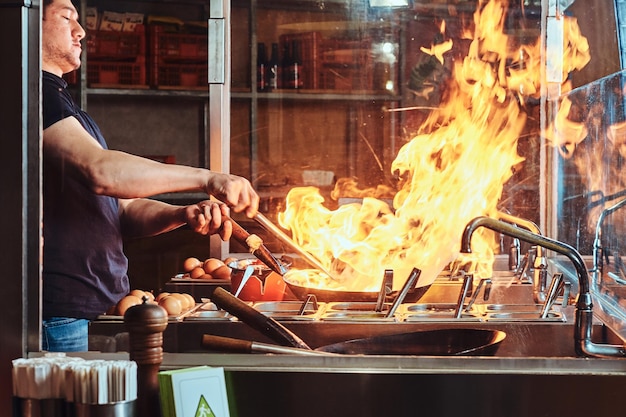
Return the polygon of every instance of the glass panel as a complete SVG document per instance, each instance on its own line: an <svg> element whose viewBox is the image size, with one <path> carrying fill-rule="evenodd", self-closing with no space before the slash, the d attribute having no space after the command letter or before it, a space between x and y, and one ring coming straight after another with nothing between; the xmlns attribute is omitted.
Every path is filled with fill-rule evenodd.
<svg viewBox="0 0 626 417"><path fill-rule="evenodd" d="M626 184L622 173L626 155L626 103L624 95L626 83L626 72L622 71L576 89L552 103L551 124L559 153L554 163L558 174L558 238L568 242L575 242L576 247L583 253L592 255L592 283L591 287L598 308L593 310L607 324L622 336L626 336L626 316L623 312L623 301L626 295L626 270L623 259L626 252L624 241L626 234Z"/></svg>
<svg viewBox="0 0 626 417"><path fill-rule="evenodd" d="M375 238L373 231L380 225L387 242L369 242L382 256L375 257L374 275L382 278L382 269L389 266L404 271L418 265L436 273L457 257L461 233L466 222L479 215L496 215L500 210L540 224L539 198L540 164L539 107L537 75L527 82L522 78L512 79L525 70L538 72L541 56L531 56L541 35L541 8L537 5L485 8L477 16L485 15L481 29L474 26L477 3L469 2L448 5L395 2L391 5L366 1L272 1L233 2L233 14L252 23L248 47L251 74L233 68L233 88L238 88L233 107L250 100L249 164L243 155L231 155L231 167L243 174L245 169L263 198L260 211L290 233L330 268L363 270L372 268L346 258L365 256L353 247ZM293 230L303 225L288 223L286 208L290 201L297 205L309 198L325 201L318 207L301 207L292 214L313 209L327 210L317 232L347 239L350 248L331 248L316 240L313 230ZM356 236L342 236L349 231L327 230L333 222L346 223L335 216L347 206L360 212L361 220L355 220ZM383 203L374 213L364 214L363 197L374 197ZM243 62L243 42L233 40L233 62ZM494 48L481 39L472 44L472 38L495 30ZM265 233L266 243L281 252L288 250ZM290 191L306 189L307 196L286 200ZM491 236L490 256L502 250ZM232 117L233 130L249 121ZM480 177L494 165L499 165L486 181ZM472 91L486 90L483 98L476 98ZM232 37L245 31L238 23ZM491 164L506 153L501 164Z"/></svg>

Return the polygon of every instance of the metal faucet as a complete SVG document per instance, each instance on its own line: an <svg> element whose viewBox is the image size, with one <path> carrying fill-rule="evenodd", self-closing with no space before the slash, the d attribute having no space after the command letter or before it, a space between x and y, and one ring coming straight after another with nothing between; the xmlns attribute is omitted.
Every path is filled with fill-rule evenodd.
<svg viewBox="0 0 626 417"><path fill-rule="evenodd" d="M475 218L467 224L462 237L461 252L466 253L471 253L471 236L478 227L484 227L524 241L564 255L571 261L576 271L579 283L579 294L576 306L574 331L575 349L576 354L580 356L584 355L594 357L626 357L626 348L622 345L596 344L591 341L591 336L593 319L592 300L590 289L588 271L581 256L574 248L569 245L519 228L499 220L483 216Z"/></svg>
<svg viewBox="0 0 626 417"><path fill-rule="evenodd" d="M602 225L606 217L607 217L612 213L626 204L626 198L607 208L602 211L597 221L593 249L593 267L591 271L594 275L596 282L597 282L601 279L603 271L603 263L602 259L603 255L603 251L601 239L602 235Z"/></svg>
<svg viewBox="0 0 626 417"><path fill-rule="evenodd" d="M520 275L520 279L527 269L530 271L531 279L533 286L533 298L536 303L540 304L546 302L547 272L547 261L540 246L533 245L528 251L522 264L518 271ZM542 235L540 228L533 222L529 220L517 217L505 212L500 211L496 214L500 220L523 228L538 235Z"/></svg>

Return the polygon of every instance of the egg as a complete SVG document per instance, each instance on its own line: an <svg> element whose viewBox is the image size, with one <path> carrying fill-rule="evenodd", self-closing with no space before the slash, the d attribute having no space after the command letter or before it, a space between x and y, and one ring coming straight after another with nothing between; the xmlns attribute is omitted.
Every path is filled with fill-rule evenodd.
<svg viewBox="0 0 626 417"><path fill-rule="evenodd" d="M170 295L164 297L160 300L158 305L162 307L167 311L168 315L178 315L182 313L183 309L181 301L178 298Z"/></svg>
<svg viewBox="0 0 626 417"><path fill-rule="evenodd" d="M196 303L194 297L189 294L185 293L182 293L182 294L188 301L188 308L192 308L195 307Z"/></svg>
<svg viewBox="0 0 626 417"><path fill-rule="evenodd" d="M182 294L180 293L173 293L169 296L177 298L181 303L182 309L183 311L187 310L193 306L190 304L189 299Z"/></svg>
<svg viewBox="0 0 626 417"><path fill-rule="evenodd" d="M195 268L200 267L204 264L203 263L200 259L193 257L189 257L184 260L183 264L183 268L184 272L190 272Z"/></svg>
<svg viewBox="0 0 626 417"><path fill-rule="evenodd" d="M148 296L145 291L138 289L134 289L130 291L129 295L132 295L137 297L141 300L143 301L143 297L148 297Z"/></svg>
<svg viewBox="0 0 626 417"><path fill-rule="evenodd" d="M195 267L190 273L189 271L190 277L190 278L195 279L199 278L206 273L204 269L201 267Z"/></svg>
<svg viewBox="0 0 626 417"><path fill-rule="evenodd" d="M228 266L224 265L223 265L212 271L211 275L216 279L230 279L232 270Z"/></svg>
<svg viewBox="0 0 626 417"><path fill-rule="evenodd" d="M213 279L213 276L210 274L204 273L206 274L204 274L197 279L205 280L209 280Z"/></svg>
<svg viewBox="0 0 626 417"><path fill-rule="evenodd" d="M230 266L231 263L237 262L237 258L231 257L229 257L225 259L224 262L225 265Z"/></svg>
<svg viewBox="0 0 626 417"><path fill-rule="evenodd" d="M203 268L206 273L213 275L212 272L218 268L225 265L224 262L219 259L214 258L210 258L204 261Z"/></svg>
<svg viewBox="0 0 626 417"><path fill-rule="evenodd" d="M129 308L135 305L138 305L142 303L142 300L138 297L134 295L127 295L120 300L117 304L116 311L118 315L123 316L128 309Z"/></svg>
<svg viewBox="0 0 626 417"><path fill-rule="evenodd" d="M165 297L170 295L170 293L168 292L161 292L155 297L155 301L158 303L159 303L161 299Z"/></svg>
<svg viewBox="0 0 626 417"><path fill-rule="evenodd" d="M148 298L148 303L153 303L155 302L155 298L154 294L150 291L144 291L145 294Z"/></svg>

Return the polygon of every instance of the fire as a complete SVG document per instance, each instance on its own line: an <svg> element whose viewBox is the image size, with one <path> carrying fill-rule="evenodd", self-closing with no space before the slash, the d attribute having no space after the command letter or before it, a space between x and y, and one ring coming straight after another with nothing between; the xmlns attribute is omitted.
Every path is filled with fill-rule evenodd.
<svg viewBox="0 0 626 417"><path fill-rule="evenodd" d="M504 32L504 25L507 2L494 0L479 3L474 19L473 37L466 58L454 65L452 82L447 87L447 97L438 109L431 112L414 137L401 148L391 167L391 172L399 178L391 206L381 198L364 197L361 203L346 204L333 211L325 208L323 198L315 187L293 188L288 194L285 211L278 216L280 225L291 231L294 240L321 261L334 275L335 281L323 283L324 288L369 291L378 291L385 269L394 269L394 288L399 288L415 266L422 271L418 286L430 285L446 266L459 259L459 245L464 227L474 217L484 215L496 216L503 186L512 174L512 167L524 160L517 154L518 139L526 121L523 105L525 97L538 95L541 90L540 75L540 43L521 45ZM473 259L465 259L460 262L478 276L490 276L496 244L492 233L479 231L473 238ZM452 47L452 40L448 40L421 50L442 59ZM335 195L340 195L344 190L335 189ZM340 185L354 184L344 180Z"/></svg>

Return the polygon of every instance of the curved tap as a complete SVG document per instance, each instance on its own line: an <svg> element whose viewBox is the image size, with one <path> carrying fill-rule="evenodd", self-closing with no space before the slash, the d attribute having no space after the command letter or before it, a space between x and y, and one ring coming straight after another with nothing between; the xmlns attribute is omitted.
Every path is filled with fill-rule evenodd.
<svg viewBox="0 0 626 417"><path fill-rule="evenodd" d="M462 237L461 252L471 253L471 236L478 227L484 227L544 248L564 255L571 261L577 273L579 284L579 294L576 306L575 329L575 350L577 355L583 355L601 357L607 357L626 356L626 349L620 345L594 344L591 340L591 334L593 318L592 305L592 299L590 291L588 271L579 253L569 245L519 228L504 222L488 217L477 217L467 224Z"/></svg>
<svg viewBox="0 0 626 417"><path fill-rule="evenodd" d="M607 208L602 211L598 219L596 226L594 242L593 247L593 263L594 261L592 272L596 273L597 277L601 277L602 273L603 266L602 259L602 245L601 241L602 231L602 226L604 219L612 213L626 204L626 198L621 200L617 203L612 206Z"/></svg>

